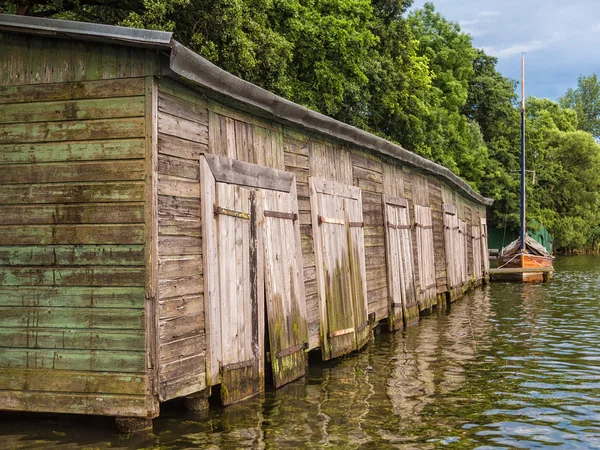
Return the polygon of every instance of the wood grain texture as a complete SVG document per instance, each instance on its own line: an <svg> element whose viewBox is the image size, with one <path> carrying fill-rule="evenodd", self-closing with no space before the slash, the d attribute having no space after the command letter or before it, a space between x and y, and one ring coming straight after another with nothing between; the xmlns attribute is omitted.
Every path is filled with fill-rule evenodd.
<svg viewBox="0 0 600 450"><path fill-rule="evenodd" d="M265 215L264 219L265 283L266 308L274 386L279 387L304 375L307 362L307 357L304 350L308 347L308 335L302 264L300 232L298 220L292 217L298 212L295 179L289 193L263 190L262 193ZM266 216L267 211L291 214L291 217Z"/></svg>

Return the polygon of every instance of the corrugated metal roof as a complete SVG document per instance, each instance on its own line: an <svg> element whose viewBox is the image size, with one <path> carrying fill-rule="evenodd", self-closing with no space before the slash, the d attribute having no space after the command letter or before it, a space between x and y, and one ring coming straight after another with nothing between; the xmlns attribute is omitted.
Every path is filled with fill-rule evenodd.
<svg viewBox="0 0 600 450"><path fill-rule="evenodd" d="M219 68L173 39L172 33L79 22L0 14L0 29L31 34L47 35L92 41L116 43L131 46L170 49L170 76L174 75L194 85L252 107L261 112L261 116L297 126L311 131L325 134L336 139L390 156L405 164L435 175L451 186L476 202L486 205L492 205L493 201L482 196L473 190L468 183L444 167L379 137L294 103L239 78Z"/></svg>

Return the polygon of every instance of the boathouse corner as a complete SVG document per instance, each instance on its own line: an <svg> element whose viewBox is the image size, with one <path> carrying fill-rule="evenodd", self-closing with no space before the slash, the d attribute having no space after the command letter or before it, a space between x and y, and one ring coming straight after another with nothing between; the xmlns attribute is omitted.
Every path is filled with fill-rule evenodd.
<svg viewBox="0 0 600 450"><path fill-rule="evenodd" d="M221 70L172 39L171 33L0 14L0 409L101 415L149 419L159 415L159 403L178 397L201 398L218 385L223 404L232 404L262 391L267 381L277 387L305 375L308 351L319 350L325 360L363 348L379 323L394 331L418 321L420 312L456 299L489 277L486 206L492 204L450 171L392 143L292 103Z"/></svg>

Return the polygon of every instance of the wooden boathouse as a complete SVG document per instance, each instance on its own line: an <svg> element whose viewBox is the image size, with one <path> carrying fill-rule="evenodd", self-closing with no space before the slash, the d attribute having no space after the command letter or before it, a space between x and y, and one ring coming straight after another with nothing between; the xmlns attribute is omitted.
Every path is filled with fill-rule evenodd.
<svg viewBox="0 0 600 450"><path fill-rule="evenodd" d="M304 375L309 351L319 349L323 359L335 358L363 347L379 323L394 331L419 320L419 312L456 299L489 275L485 206L491 204L450 171L392 143L292 103L221 70L172 39L171 33L0 14L0 409L153 418L159 414L159 403L178 397L200 398L218 385L224 405L236 402L264 390L267 375L277 387Z"/></svg>

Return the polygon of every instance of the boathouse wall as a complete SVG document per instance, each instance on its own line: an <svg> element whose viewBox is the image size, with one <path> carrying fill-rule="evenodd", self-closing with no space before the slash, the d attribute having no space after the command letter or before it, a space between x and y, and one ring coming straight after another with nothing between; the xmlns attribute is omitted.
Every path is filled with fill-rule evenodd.
<svg viewBox="0 0 600 450"><path fill-rule="evenodd" d="M133 39L108 45L106 36L36 37L36 27L14 31L0 16L0 104L0 409L27 411L47 411L146 417L158 416L158 401L193 395L220 384L223 403L233 403L263 390L267 365L276 387L304 374L307 351L319 350L325 360L360 349L380 322L393 331L417 322L421 312L455 299L488 277L485 206L490 203L444 173L408 156L404 159L352 137L345 138L340 123L329 125L331 131L295 123L288 118L264 110L251 99L244 100L174 72L174 48L168 33L146 32L160 44ZM114 34L124 29L102 27ZM61 26L57 20L42 23Z"/></svg>
<svg viewBox="0 0 600 450"><path fill-rule="evenodd" d="M159 407L153 392L151 367L154 353L148 334L153 333L153 295L152 262L152 168L151 144L152 76L157 74L156 52L135 48L2 32L0 36L0 409L136 416L156 415Z"/></svg>

